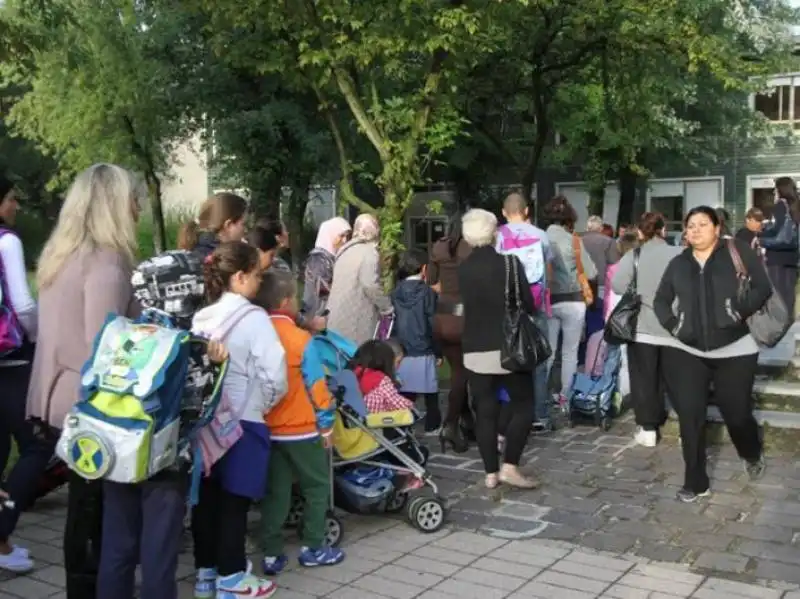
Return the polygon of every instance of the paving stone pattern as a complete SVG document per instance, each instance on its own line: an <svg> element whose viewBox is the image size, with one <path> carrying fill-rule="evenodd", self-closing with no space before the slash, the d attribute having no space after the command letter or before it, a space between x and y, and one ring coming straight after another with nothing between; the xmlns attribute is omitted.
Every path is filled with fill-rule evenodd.
<svg viewBox="0 0 800 599"><path fill-rule="evenodd" d="M632 443L633 422L616 423L609 433L589 427L562 430L552 434L533 437L527 448L525 470L537 475L543 483L537 491L487 492L482 486L482 465L475 450L463 455L434 455L431 467L452 497L451 523L459 527L509 539L534 538L571 541L585 547L668 562L688 564L696 571L742 580L768 577L800 584L800 471L794 455L768 455L768 473L758 484L750 483L731 445L713 446L708 451L713 494L710 499L694 504L682 504L673 499L684 478L680 447L666 442L651 450Z"/></svg>
<svg viewBox="0 0 800 599"><path fill-rule="evenodd" d="M650 450L631 443L632 422L621 422L607 433L587 426L531 437L524 469L541 477L542 487L536 491L484 490L481 464L476 449L459 456L434 452L430 468L451 506L447 530L433 535L422 534L398 517L344 515L347 562L337 567L303 571L296 566L279 577L280 599L307 599L311 597L396 599L499 598L563 598L664 599L680 597L703 599L800 599L800 469L791 455L770 456L768 474L757 485L748 482L732 448L725 446L710 448L713 496L706 502L686 506L673 500L683 474L679 447L666 443ZM65 597L61 546L67 498L62 491L42 500L33 511L23 516L15 540L30 549L38 568L29 576L0 575L0 599ZM180 559L181 599L191 597L192 564L188 536L187 549Z"/></svg>

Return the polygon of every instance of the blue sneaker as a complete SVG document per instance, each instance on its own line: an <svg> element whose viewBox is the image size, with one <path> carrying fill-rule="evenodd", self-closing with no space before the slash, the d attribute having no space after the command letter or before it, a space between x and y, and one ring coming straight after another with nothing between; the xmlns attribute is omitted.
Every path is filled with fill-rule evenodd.
<svg viewBox="0 0 800 599"><path fill-rule="evenodd" d="M299 564L305 567L330 566L340 564L345 558L345 554L341 549L330 547L325 547L318 549L312 549L307 547L303 547L298 558Z"/></svg>
<svg viewBox="0 0 800 599"><path fill-rule="evenodd" d="M275 576L281 573L285 569L289 562L289 558L285 555L280 555L276 557L264 557L262 561L262 568L265 575L270 576Z"/></svg>
<svg viewBox="0 0 800 599"><path fill-rule="evenodd" d="M217 570L213 568L199 568L196 573L196 580L194 590L194 599L214 599L216 592L216 588Z"/></svg>

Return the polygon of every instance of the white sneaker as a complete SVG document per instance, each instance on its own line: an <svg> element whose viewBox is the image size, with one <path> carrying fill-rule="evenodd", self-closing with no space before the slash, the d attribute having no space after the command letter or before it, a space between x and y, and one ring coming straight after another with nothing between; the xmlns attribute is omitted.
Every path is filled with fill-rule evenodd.
<svg viewBox="0 0 800 599"><path fill-rule="evenodd" d="M635 442L642 446L651 448L657 446L657 432L653 430L646 430L641 427L638 427L634 437Z"/></svg>
<svg viewBox="0 0 800 599"><path fill-rule="evenodd" d="M30 571L34 568L34 564L31 559L27 550L13 545L11 554L5 555L0 555L0 570L4 570L15 573L25 573Z"/></svg>

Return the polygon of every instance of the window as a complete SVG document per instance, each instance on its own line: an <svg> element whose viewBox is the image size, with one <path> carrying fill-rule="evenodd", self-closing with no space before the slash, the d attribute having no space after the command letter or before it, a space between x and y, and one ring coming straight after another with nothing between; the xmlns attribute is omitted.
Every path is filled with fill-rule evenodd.
<svg viewBox="0 0 800 599"><path fill-rule="evenodd" d="M800 75L780 77L770 81L770 88L760 93L754 94L752 101L753 108L764 115L770 121L783 124L789 124L800 130Z"/></svg>
<svg viewBox="0 0 800 599"><path fill-rule="evenodd" d="M684 201L684 197L682 196L673 196L651 197L651 211L663 214L665 218L668 231L679 230L682 228Z"/></svg>
<svg viewBox="0 0 800 599"><path fill-rule="evenodd" d="M413 247L429 252L433 244L441 238L445 236L447 222L445 218L440 217L422 218L409 218L411 237L408 246Z"/></svg>

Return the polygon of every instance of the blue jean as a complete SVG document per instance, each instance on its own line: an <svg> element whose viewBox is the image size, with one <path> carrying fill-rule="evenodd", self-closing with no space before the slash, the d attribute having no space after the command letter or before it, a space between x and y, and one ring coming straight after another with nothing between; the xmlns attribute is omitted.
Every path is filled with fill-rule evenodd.
<svg viewBox="0 0 800 599"><path fill-rule="evenodd" d="M178 599L176 573L181 545L187 486L176 479L146 481L139 484L121 484L104 481L103 514L101 555L97 586L97 596L118 599L130 599L134 598L136 565L140 562L142 570L142 580L140 596L149 599Z"/></svg>
<svg viewBox="0 0 800 599"><path fill-rule="evenodd" d="M548 385L551 360L547 360L538 365L533 374L534 382L534 420L538 422L544 422L549 421L551 403L549 399ZM548 320L544 314L540 313L535 318L536 325L543 334L549 335ZM555 347L552 352L556 352Z"/></svg>

